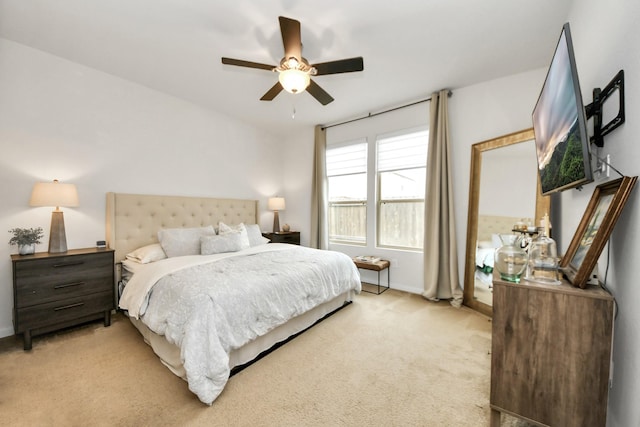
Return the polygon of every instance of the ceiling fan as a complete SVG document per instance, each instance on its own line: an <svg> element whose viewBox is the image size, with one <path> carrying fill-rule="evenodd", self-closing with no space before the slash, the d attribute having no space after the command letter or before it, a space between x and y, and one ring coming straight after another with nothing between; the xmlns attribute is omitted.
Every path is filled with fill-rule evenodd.
<svg viewBox="0 0 640 427"><path fill-rule="evenodd" d="M267 102L273 100L283 89L294 94L300 93L306 90L323 105L327 105L335 99L312 80L310 76L319 76L333 74L363 71L363 57L358 57L314 64L310 64L302 55L302 50L300 22L296 20L280 16L279 20L284 49L284 55L278 66L222 57L222 64L267 70L279 73L279 81L259 99Z"/></svg>

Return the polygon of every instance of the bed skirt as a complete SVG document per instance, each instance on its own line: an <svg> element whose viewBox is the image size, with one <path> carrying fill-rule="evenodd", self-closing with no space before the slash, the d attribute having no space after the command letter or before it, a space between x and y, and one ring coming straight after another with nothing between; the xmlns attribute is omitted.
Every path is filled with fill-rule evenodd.
<svg viewBox="0 0 640 427"><path fill-rule="evenodd" d="M229 369L249 363L266 350L294 335L308 328L328 314L337 310L353 300L354 292L349 291L294 318L264 335L231 352L229 356ZM179 347L168 342L163 336L155 334L141 320L130 317L129 319L142 335L146 343L150 345L163 364L176 375L186 380L186 373L181 360Z"/></svg>

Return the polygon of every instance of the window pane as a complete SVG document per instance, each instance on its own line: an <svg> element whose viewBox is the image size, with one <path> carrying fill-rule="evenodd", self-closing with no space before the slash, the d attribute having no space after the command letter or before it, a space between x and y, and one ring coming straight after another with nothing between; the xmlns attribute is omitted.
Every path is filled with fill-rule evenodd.
<svg viewBox="0 0 640 427"><path fill-rule="evenodd" d="M362 139L348 145L326 149L326 158L328 185L329 211L329 238L331 242L340 242L360 244L366 244L366 213L367 191L367 141Z"/></svg>
<svg viewBox="0 0 640 427"><path fill-rule="evenodd" d="M345 175L359 173L366 173L367 163L367 143L358 143L340 147L327 149L326 154L326 160L327 176Z"/></svg>
<svg viewBox="0 0 640 427"><path fill-rule="evenodd" d="M329 203L329 239L334 242L339 241L366 244L366 203L355 203L337 204Z"/></svg>
<svg viewBox="0 0 640 427"><path fill-rule="evenodd" d="M411 169L399 170L391 172L380 172L380 194L381 200L406 199L424 199L425 195L426 172L426 168Z"/></svg>
<svg viewBox="0 0 640 427"><path fill-rule="evenodd" d="M379 139L377 143L377 159L378 171L388 171L398 169L421 167L426 167L428 140L428 131L423 131L392 137Z"/></svg>
<svg viewBox="0 0 640 427"><path fill-rule="evenodd" d="M328 196L330 202L343 201L366 201L367 197L367 176L364 172L359 174L328 177Z"/></svg>
<svg viewBox="0 0 640 427"><path fill-rule="evenodd" d="M422 249L423 243L424 213L424 205L428 140L428 130L380 138L377 142L377 157L376 161L378 178L378 209L377 242L379 246L402 248Z"/></svg>
<svg viewBox="0 0 640 427"><path fill-rule="evenodd" d="M424 201L418 202L395 202L381 203L379 211L379 227L378 244L381 246L389 246L419 249L423 249L424 217Z"/></svg>

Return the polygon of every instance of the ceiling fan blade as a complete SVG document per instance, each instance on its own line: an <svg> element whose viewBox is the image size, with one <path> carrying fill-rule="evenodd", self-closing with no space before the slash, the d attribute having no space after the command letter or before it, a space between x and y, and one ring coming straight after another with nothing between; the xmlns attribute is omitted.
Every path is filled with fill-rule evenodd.
<svg viewBox="0 0 640 427"><path fill-rule="evenodd" d="M299 61L302 61L301 52L302 47L301 42L301 35L300 22L292 19L280 16L279 19L281 30L281 32L286 59L294 57Z"/></svg>
<svg viewBox="0 0 640 427"><path fill-rule="evenodd" d="M311 80L309 85L306 90L317 100L323 105L326 105L334 101L334 98L329 95L328 93L312 80Z"/></svg>
<svg viewBox="0 0 640 427"><path fill-rule="evenodd" d="M355 57L353 58L333 61L316 64L312 65L317 69L317 75L323 75L345 73L352 72L363 71L363 57Z"/></svg>
<svg viewBox="0 0 640 427"><path fill-rule="evenodd" d="M267 91L260 99L260 100L265 101L270 101L274 99L283 89L282 85L278 81L274 86Z"/></svg>
<svg viewBox="0 0 640 427"><path fill-rule="evenodd" d="M265 64L248 61L222 57L222 63L227 65L231 65L251 68L262 69L271 71L275 68L274 66Z"/></svg>

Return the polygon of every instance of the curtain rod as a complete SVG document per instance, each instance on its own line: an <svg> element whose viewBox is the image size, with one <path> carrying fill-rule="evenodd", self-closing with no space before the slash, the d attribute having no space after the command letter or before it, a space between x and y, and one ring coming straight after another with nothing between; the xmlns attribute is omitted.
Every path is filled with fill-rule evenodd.
<svg viewBox="0 0 640 427"><path fill-rule="evenodd" d="M341 122L324 126L320 129L324 130L346 124L365 119L377 116L383 114L387 113L426 102L431 101L431 97L407 104L396 107L382 111L374 113L370 113L366 116L364 116ZM452 97L452 92L450 89L448 92L448 97Z"/></svg>

